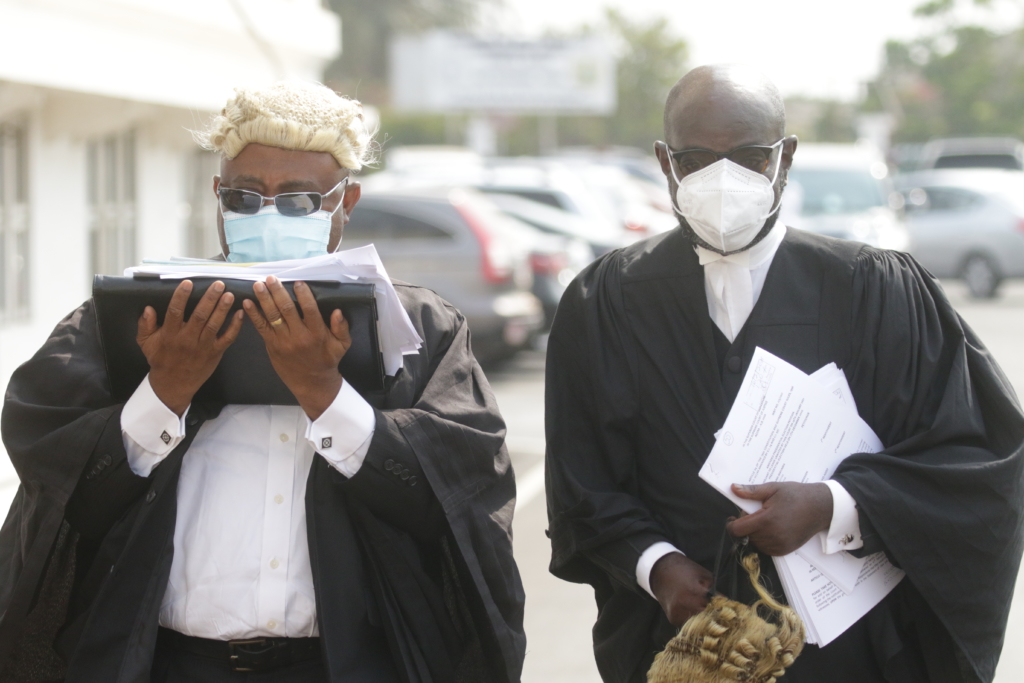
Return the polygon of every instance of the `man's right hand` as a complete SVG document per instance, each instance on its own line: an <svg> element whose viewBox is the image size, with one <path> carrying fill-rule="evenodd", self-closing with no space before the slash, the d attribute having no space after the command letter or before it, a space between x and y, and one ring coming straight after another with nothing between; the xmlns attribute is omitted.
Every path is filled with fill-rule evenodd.
<svg viewBox="0 0 1024 683"><path fill-rule="evenodd" d="M672 552L659 559L652 569L650 576L650 586L670 623L677 627L681 626L693 615L703 611L708 602L707 596L712 587L713 576L708 570L679 553Z"/></svg>
<svg viewBox="0 0 1024 683"><path fill-rule="evenodd" d="M207 290L186 323L184 319L185 307L193 286L192 281L184 280L176 289L168 306L163 325L159 327L154 307L147 306L138 322L137 342L148 360L150 368L149 380L154 393L171 410L181 417L190 404L194 395L216 368L224 352L237 339L243 320L243 312L239 309L222 335L218 335L225 321L234 299L232 293L224 293L224 284L219 281L213 283Z"/></svg>

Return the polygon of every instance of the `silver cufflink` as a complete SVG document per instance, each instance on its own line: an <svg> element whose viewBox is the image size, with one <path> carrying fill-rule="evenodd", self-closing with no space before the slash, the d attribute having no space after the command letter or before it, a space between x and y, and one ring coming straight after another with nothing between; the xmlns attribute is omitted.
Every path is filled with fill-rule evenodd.
<svg viewBox="0 0 1024 683"><path fill-rule="evenodd" d="M847 535L841 538L839 542L841 545L845 545L850 543L853 541L853 537L851 534L847 534Z"/></svg>
<svg viewBox="0 0 1024 683"><path fill-rule="evenodd" d="M163 432L160 437L162 441L166 444L169 444L172 439L173 438L169 435L167 431L163 431Z"/></svg>
<svg viewBox="0 0 1024 683"><path fill-rule="evenodd" d="M326 437L321 439L321 448L324 449L330 448L332 445L332 437Z"/></svg>

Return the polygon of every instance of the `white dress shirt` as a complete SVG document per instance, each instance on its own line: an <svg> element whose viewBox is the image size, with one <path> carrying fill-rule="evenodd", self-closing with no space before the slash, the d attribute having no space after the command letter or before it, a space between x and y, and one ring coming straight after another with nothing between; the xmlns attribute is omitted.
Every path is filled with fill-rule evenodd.
<svg viewBox="0 0 1024 683"><path fill-rule="evenodd" d="M306 637L318 635L313 581L306 534L305 503L306 480L316 452L349 478L358 471L369 448L376 422L373 408L346 382L329 408L313 422L296 406L227 405L217 418L205 421L183 459L177 491L177 509L172 567L159 615L159 625L193 636L219 640L243 639L263 636ZM185 414L180 419L157 398L146 378L123 408L121 426L130 467L139 476L148 476L185 436Z"/></svg>
<svg viewBox="0 0 1024 683"><path fill-rule="evenodd" d="M706 297L710 317L730 342L734 342L757 302L775 254L785 235L786 228L780 221L761 242L746 251L726 256L695 246L700 263L704 268ZM830 554L844 550L853 550L863 546L855 500L837 481L825 481L833 496L833 514L828 532L820 535L823 551ZM664 556L673 552L682 553L668 541L651 544L642 554L636 566L636 580L645 591L655 597L650 585L650 574L656 562Z"/></svg>

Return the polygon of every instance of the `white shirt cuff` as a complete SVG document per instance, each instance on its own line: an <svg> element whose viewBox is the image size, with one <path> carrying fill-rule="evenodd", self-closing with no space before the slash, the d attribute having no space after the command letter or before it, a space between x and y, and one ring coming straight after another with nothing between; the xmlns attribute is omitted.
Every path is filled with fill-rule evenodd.
<svg viewBox="0 0 1024 683"><path fill-rule="evenodd" d="M181 441L185 435L185 417L188 412L187 408L180 418L157 397L150 384L148 374L126 403L121 414L121 426L122 436L130 468L137 476L148 477L152 471Z"/></svg>
<svg viewBox="0 0 1024 683"><path fill-rule="evenodd" d="M323 456L330 464L347 477L352 477L358 472L369 449L376 423L376 417L373 409L351 386L347 381L343 381L342 386L332 404L314 421L307 420L308 424L305 436L317 453Z"/></svg>
<svg viewBox="0 0 1024 683"><path fill-rule="evenodd" d="M863 547L856 502L841 484L833 480L829 480L824 482L830 489L833 499L833 511L831 523L828 532L822 539L822 549L824 553L831 554L844 550L851 550Z"/></svg>
<svg viewBox="0 0 1024 683"><path fill-rule="evenodd" d="M657 599L650 587L650 574L658 560L672 552L684 554L673 545L667 542L656 542L647 548L641 555L638 561L636 569L636 578L638 585L654 598Z"/></svg>

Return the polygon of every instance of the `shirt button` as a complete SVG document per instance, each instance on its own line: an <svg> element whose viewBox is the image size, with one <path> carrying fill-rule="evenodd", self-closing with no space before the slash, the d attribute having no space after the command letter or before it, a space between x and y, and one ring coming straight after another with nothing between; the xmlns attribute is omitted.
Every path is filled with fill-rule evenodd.
<svg viewBox="0 0 1024 683"><path fill-rule="evenodd" d="M273 499L275 503L279 504L283 503L284 499L283 495L279 494L276 494Z"/></svg>
<svg viewBox="0 0 1024 683"><path fill-rule="evenodd" d="M280 565L280 563L276 558L271 560L269 564L272 569L277 569Z"/></svg>
<svg viewBox="0 0 1024 683"><path fill-rule="evenodd" d="M279 436L281 442L287 442L289 439L288 435L282 432Z"/></svg>
<svg viewBox="0 0 1024 683"><path fill-rule="evenodd" d="M267 623L267 628L272 629L276 628L277 624L278 623L274 620L269 620Z"/></svg>
<svg viewBox="0 0 1024 683"><path fill-rule="evenodd" d="M741 370L742 364L741 358L738 356L731 356L727 361L727 367L732 373L737 373Z"/></svg>

